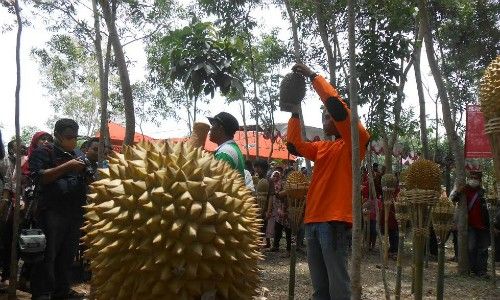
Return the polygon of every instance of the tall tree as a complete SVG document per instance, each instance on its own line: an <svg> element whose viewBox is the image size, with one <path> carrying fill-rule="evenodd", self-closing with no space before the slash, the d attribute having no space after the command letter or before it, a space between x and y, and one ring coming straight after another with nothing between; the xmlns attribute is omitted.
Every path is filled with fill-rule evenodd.
<svg viewBox="0 0 500 300"><path fill-rule="evenodd" d="M352 172L352 197L353 219L352 244L351 282L351 289L352 291L351 298L356 300L361 299L362 288L361 281L362 235L362 210L361 203L360 172L360 150L358 125L359 121L357 109L358 104L357 99L357 79L355 48L356 50L355 25L356 14L355 10L356 0L348 0L348 22L349 60L349 72L350 76L349 91L350 89L349 97L351 112L351 118Z"/></svg>
<svg viewBox="0 0 500 300"><path fill-rule="evenodd" d="M416 84L419 102L419 109L420 129L420 133L422 149L422 154L425 159L430 159L429 145L427 132L425 99L422 82L420 61L421 55L421 51L423 40L423 35L422 24L420 18L418 19L417 40L415 45L414 58L415 62L414 64L415 82Z"/></svg>
<svg viewBox="0 0 500 300"><path fill-rule="evenodd" d="M105 0L98 0L102 9L102 14L108 29L109 36L115 55L115 60L119 73L124 105L126 129L125 130L124 145L130 145L134 142L135 126L135 121L133 97L132 89L130 81L128 69L122 45L116 25L116 16L114 12L116 11L117 0L113 0L109 1Z"/></svg>
<svg viewBox="0 0 500 300"><path fill-rule="evenodd" d="M455 124L453 121L448 94L443 76L438 64L435 53L432 31L430 26L428 9L426 0L418 0L418 5L422 26L423 34L427 57L432 74L437 87L439 96L441 100L442 111L444 124L446 131L448 140L455 158L455 186L461 186L465 185L465 160L460 140L455 129ZM458 240L459 238L458 265L459 273L464 274L468 273L468 263L467 214L467 205L465 197L461 197L458 208Z"/></svg>
<svg viewBox="0 0 500 300"><path fill-rule="evenodd" d="M79 40L75 39L68 35L57 34L53 36L47 44L47 49L33 49L32 54L39 63L41 72L43 75L42 84L48 91L51 98L50 102L56 113L51 119L57 119L63 116L67 116L77 121L83 129L84 135L90 136L94 132L99 121L99 103L98 99L100 92L99 90L98 79L95 75L97 66L93 54L88 51L84 45L80 44Z"/></svg>
<svg viewBox="0 0 500 300"><path fill-rule="evenodd" d="M360 71L359 80L361 85L360 92L364 99L370 99L371 106L375 107L375 128L370 128L379 132L384 144L385 164L386 172L392 172L392 165L393 149L400 131L402 104L404 100L404 89L408 72L413 64L410 35L413 28L412 18L413 8L408 4L401 8L401 1L390 0L382 2L369 1L364 4L360 25L360 46L361 50L358 56L358 67ZM392 111L387 108L392 107Z"/></svg>
<svg viewBox="0 0 500 300"><path fill-rule="evenodd" d="M111 146L108 124L108 112L109 88L109 74L111 55L111 42L109 38L107 41L107 45L105 54L103 59L102 42L101 44L102 38L100 24L100 16L97 5L97 0L92 0L92 8L94 20L94 30L95 34L94 45L96 58L98 66L98 71L100 91L99 95L100 97L100 136L102 137L99 142L98 151L98 159L99 165L104 159L105 147Z"/></svg>

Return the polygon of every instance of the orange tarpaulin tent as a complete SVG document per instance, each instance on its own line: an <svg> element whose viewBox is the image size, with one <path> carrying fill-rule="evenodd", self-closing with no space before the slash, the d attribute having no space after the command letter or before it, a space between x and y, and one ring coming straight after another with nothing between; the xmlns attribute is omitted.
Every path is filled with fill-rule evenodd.
<svg viewBox="0 0 500 300"><path fill-rule="evenodd" d="M272 159L295 160L295 156L291 155L289 157L286 147L286 143L281 137L277 137L274 144L272 146L271 139L265 139L263 133L259 132L259 158L268 158L272 148L273 150L271 156ZM251 158L255 158L257 150L256 140L256 136L255 131L248 131L247 133L248 137L249 155ZM234 136L234 140L238 145L243 154L246 155L246 144L244 131L237 131ZM210 142L208 138L206 139L205 146L206 151L215 151L217 148L217 144ZM187 140L189 138L172 138L168 140L175 142Z"/></svg>
<svg viewBox="0 0 500 300"><path fill-rule="evenodd" d="M109 122L108 125L110 137L111 145L112 143L113 150L120 152L123 142L125 134L125 127L119 124L113 122ZM139 133L135 133L134 136L134 143L144 140L147 141L155 140L153 138ZM96 137L100 137L100 132L96 132Z"/></svg>

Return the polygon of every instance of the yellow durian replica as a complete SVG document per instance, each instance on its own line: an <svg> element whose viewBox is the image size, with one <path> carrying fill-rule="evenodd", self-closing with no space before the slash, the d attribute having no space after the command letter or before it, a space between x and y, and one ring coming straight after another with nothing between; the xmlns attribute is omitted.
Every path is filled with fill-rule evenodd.
<svg viewBox="0 0 500 300"><path fill-rule="evenodd" d="M286 182L285 189L288 196L294 198L301 198L306 196L307 195L308 187L309 184L307 176L305 176L302 172L298 171L291 171L287 177Z"/></svg>
<svg viewBox="0 0 500 300"><path fill-rule="evenodd" d="M261 178L258 182L256 186L256 196L262 216L264 216L267 211L269 198L269 191L270 187L269 182L266 178Z"/></svg>
<svg viewBox="0 0 500 300"><path fill-rule="evenodd" d="M84 243L89 247L85 255L90 260L92 274L91 287L93 299L199 299L205 293L216 293L216 299L250 299L255 293L258 283L258 261L263 258L259 250L259 229L258 208L250 190L245 187L243 178L226 163L214 159L213 155L186 143L146 143L124 148L124 154L113 153L108 168L100 170L102 180L92 183L88 197L90 203L87 207Z"/></svg>
<svg viewBox="0 0 500 300"><path fill-rule="evenodd" d="M407 170L406 174L406 182L405 186L407 190L419 189L422 190L433 190L439 192L441 191L441 171L439 165L429 160L423 159L419 159L412 164L411 164Z"/></svg>
<svg viewBox="0 0 500 300"><path fill-rule="evenodd" d="M484 115L486 120L500 117L500 54L490 64L487 68L481 80L480 87L479 97L482 111Z"/></svg>
<svg viewBox="0 0 500 300"><path fill-rule="evenodd" d="M438 202L434 206L431 213L432 221L434 230L439 241L443 243L445 242L452 227L452 223L454 215L454 210L455 210L453 202L445 196L441 196Z"/></svg>

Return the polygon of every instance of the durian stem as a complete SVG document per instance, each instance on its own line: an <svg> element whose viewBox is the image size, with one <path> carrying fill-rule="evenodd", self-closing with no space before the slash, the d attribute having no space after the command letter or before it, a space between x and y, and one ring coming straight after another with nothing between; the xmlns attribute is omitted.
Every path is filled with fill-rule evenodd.
<svg viewBox="0 0 500 300"><path fill-rule="evenodd" d="M404 239L405 237L404 232L406 228L404 221L399 222L404 224L399 224L399 236L398 245L397 266L396 280L395 295L395 300L399 300L401 296L401 291L402 269L402 257L404 254Z"/></svg>
<svg viewBox="0 0 500 300"><path fill-rule="evenodd" d="M440 241L438 251L438 273L437 282L436 299L439 300L445 299L443 298L444 290L444 266L445 250L444 243Z"/></svg>
<svg viewBox="0 0 500 300"><path fill-rule="evenodd" d="M297 234L297 230L295 226L291 226L292 228L292 236L295 237L295 242L291 244L290 263L290 267L289 286L288 300L293 300L294 298L295 287L295 283L296 273L295 275L296 267L296 248Z"/></svg>

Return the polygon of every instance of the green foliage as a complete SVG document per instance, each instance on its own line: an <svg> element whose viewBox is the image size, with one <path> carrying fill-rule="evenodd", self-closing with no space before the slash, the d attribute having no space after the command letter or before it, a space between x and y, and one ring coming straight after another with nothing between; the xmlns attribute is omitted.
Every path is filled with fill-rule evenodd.
<svg viewBox="0 0 500 300"><path fill-rule="evenodd" d="M360 85L360 104L370 103L371 113L371 124L370 129L374 132L386 133L400 130L394 126L395 114L401 113L396 111L391 112L387 108L395 106L395 101L403 101L398 94L398 90L401 80L407 80L403 77L403 71L411 56L412 48L412 31L414 27L414 9L409 1L383 1L367 1L361 12L359 37L360 51L356 58L357 62L358 78ZM409 123L400 122L401 126Z"/></svg>
<svg viewBox="0 0 500 300"><path fill-rule="evenodd" d="M500 29L498 25L500 21L500 2L488 0L435 0L430 2L431 6L433 27L438 29L436 33L439 49L442 70L451 102L452 109L458 119L460 119L466 105L477 102L478 84L486 66L500 53L499 47L500 43Z"/></svg>
<svg viewBox="0 0 500 300"><path fill-rule="evenodd" d="M184 87L188 92L189 98L198 97L202 92L213 97L218 87L223 95L228 93L234 88L241 94L245 93L242 83L235 75L235 70L234 66L237 60L241 59L243 55L235 42L225 38L220 38L216 29L211 22L203 22L193 19L193 23L181 29L172 31L167 35L156 40L154 45L148 50L148 63L154 74L158 75L158 82L164 82L178 80L184 83Z"/></svg>
<svg viewBox="0 0 500 300"><path fill-rule="evenodd" d="M46 48L32 50L32 56L39 62L40 70L43 75L42 84L48 91L50 98L50 103L56 113L51 119L53 120L62 117L69 117L77 121L82 128L82 134L91 135L99 123L99 85L97 75L98 74L96 62L93 56L76 40L67 35L54 35L48 43Z"/></svg>

